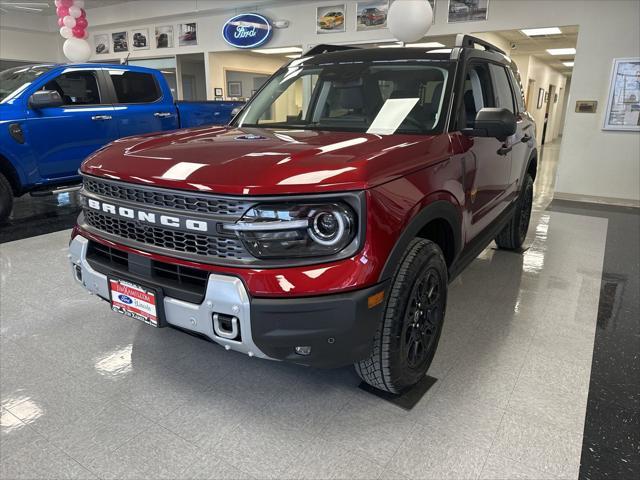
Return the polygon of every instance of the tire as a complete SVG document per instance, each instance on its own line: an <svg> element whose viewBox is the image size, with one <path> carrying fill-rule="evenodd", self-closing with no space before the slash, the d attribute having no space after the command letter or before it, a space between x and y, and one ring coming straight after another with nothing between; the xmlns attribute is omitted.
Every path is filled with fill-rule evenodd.
<svg viewBox="0 0 640 480"><path fill-rule="evenodd" d="M0 172L0 224L5 223L12 211L13 205L13 192L12 188L10 184L4 175Z"/></svg>
<svg viewBox="0 0 640 480"><path fill-rule="evenodd" d="M509 222L498 235L494 240L500 249L516 250L521 248L526 238L528 230L531 214L533 198L533 179L528 172L524 177L523 187L513 216Z"/></svg>
<svg viewBox="0 0 640 480"><path fill-rule="evenodd" d="M446 263L441 250L434 242L422 239L414 239L407 248L393 279L387 303L383 317L374 339L373 348L370 357L355 364L356 371L362 380L375 388L395 394L401 393L417 383L425 376L435 354L442 328L445 312L448 280Z"/></svg>

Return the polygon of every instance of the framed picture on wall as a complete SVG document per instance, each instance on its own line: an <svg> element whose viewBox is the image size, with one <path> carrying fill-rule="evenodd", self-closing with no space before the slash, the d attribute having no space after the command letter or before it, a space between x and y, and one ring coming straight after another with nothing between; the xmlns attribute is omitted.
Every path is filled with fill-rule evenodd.
<svg viewBox="0 0 640 480"><path fill-rule="evenodd" d="M149 32L147 28L142 29L137 29L132 31L132 50L145 50L150 48L149 41Z"/></svg>
<svg viewBox="0 0 640 480"><path fill-rule="evenodd" d="M611 76L607 103L605 114L603 129L608 130L640 131L640 58L618 58L614 59Z"/></svg>
<svg viewBox="0 0 640 480"><path fill-rule="evenodd" d="M448 15L448 23L466 22L475 21L486 21L488 17L488 8L489 0L475 0L471 1L459 0L449 0Z"/></svg>
<svg viewBox="0 0 640 480"><path fill-rule="evenodd" d="M127 52L129 51L128 44L128 39L127 32L120 32L112 33L113 51L114 53Z"/></svg>
<svg viewBox="0 0 640 480"><path fill-rule="evenodd" d="M541 109L543 107L545 96L545 91L543 88L539 88L537 102L537 109Z"/></svg>
<svg viewBox="0 0 640 480"><path fill-rule="evenodd" d="M316 33L332 33L345 32L345 18L346 14L345 3L336 5L321 7L317 7L316 12Z"/></svg>
<svg viewBox="0 0 640 480"><path fill-rule="evenodd" d="M358 1L356 7L356 31L362 31L386 28L387 26L387 17L389 5L389 2L384 0L375 0L373 1Z"/></svg>
<svg viewBox="0 0 640 480"><path fill-rule="evenodd" d="M214 96L218 97L222 97L223 95L223 89L221 88L216 88L218 87L214 88Z"/></svg>
<svg viewBox="0 0 640 480"><path fill-rule="evenodd" d="M108 34L98 34L94 36L94 46L96 54L110 54L110 40Z"/></svg>
<svg viewBox="0 0 640 480"><path fill-rule="evenodd" d="M185 23L179 25L179 46L192 46L198 44L197 39L197 23Z"/></svg>
<svg viewBox="0 0 640 480"><path fill-rule="evenodd" d="M227 93L228 97L241 97L242 95L242 83L239 81L231 81L227 82Z"/></svg>
<svg viewBox="0 0 640 480"><path fill-rule="evenodd" d="M174 48L174 40L173 25L166 25L164 26L158 26L155 28L156 46L157 49L166 48Z"/></svg>

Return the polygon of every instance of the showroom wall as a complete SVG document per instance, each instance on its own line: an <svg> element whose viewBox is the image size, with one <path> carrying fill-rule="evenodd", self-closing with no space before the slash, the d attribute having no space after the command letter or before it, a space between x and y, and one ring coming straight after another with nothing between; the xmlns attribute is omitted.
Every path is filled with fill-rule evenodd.
<svg viewBox="0 0 640 480"><path fill-rule="evenodd" d="M640 204L640 163L637 158L640 141L638 133L602 131L603 119L613 58L640 56L640 3L636 0L579 1L571 0L540 0L532 1L490 0L487 21L447 24L447 0L437 0L432 35L481 32L548 26L579 25L579 33L571 91L566 115L557 185L558 196L570 198L587 197L604 197L615 198L636 204ZM102 32L110 33L123 29L130 30L146 26L151 32L155 25L173 24L175 29L179 23L198 20L198 46L156 50L152 49L132 52L131 56L153 56L195 52L216 52L233 50L221 37L220 32L223 24L237 9L230 11L227 3L210 0L186 0L177 2L159 2L139 1L88 9L91 35ZM320 43L349 43L391 39L387 29L355 32L355 1L347 2L346 33L315 34L315 10L317 5L336 5L335 1L301 1L294 5L271 2L256 9L272 19L290 20L289 28L276 30L268 47L299 45L306 47ZM597 114L575 113L573 106L578 99L599 101ZM55 17L50 19L50 31L55 31ZM218 78L209 76L209 90ZM17 35L17 31L11 30L4 39ZM213 73L209 56L209 74ZM58 47L62 46L62 39L58 39ZM44 42L39 48L49 48ZM4 58L4 45L0 57ZM94 56L94 61L104 57Z"/></svg>
<svg viewBox="0 0 640 480"><path fill-rule="evenodd" d="M29 15L8 11L0 14L0 60L16 60L32 62L57 62L62 60L62 45L61 38L57 31L52 28L51 18L40 15Z"/></svg>

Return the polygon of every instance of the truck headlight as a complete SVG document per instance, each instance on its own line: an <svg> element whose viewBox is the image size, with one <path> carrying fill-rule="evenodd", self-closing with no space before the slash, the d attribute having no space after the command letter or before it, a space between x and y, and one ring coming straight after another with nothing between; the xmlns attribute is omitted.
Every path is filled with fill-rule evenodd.
<svg viewBox="0 0 640 480"><path fill-rule="evenodd" d="M223 230L237 234L251 254L258 258L283 259L292 258L328 256L338 253L350 244L356 236L357 224L355 212L349 205L339 202L333 203L308 203L264 204L253 207L235 224L223 224Z"/></svg>

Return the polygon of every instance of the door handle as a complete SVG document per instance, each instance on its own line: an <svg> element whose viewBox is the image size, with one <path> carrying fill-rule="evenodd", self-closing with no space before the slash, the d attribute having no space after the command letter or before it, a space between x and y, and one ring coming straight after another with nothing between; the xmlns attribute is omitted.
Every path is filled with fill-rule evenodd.
<svg viewBox="0 0 640 480"><path fill-rule="evenodd" d="M503 145L499 150L498 148L497 154L502 156L506 155L510 152L511 152L513 147L510 144L509 146Z"/></svg>
<svg viewBox="0 0 640 480"><path fill-rule="evenodd" d="M521 138L521 142L524 143L528 143L532 138L532 137L526 134Z"/></svg>
<svg viewBox="0 0 640 480"><path fill-rule="evenodd" d="M156 117L162 118L166 118L172 116L172 113L168 112L155 112L154 115Z"/></svg>
<svg viewBox="0 0 640 480"><path fill-rule="evenodd" d="M111 120L112 118L112 116L108 115L96 115L91 117L91 120L96 121L102 121Z"/></svg>

